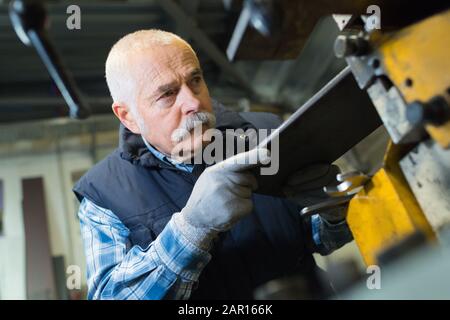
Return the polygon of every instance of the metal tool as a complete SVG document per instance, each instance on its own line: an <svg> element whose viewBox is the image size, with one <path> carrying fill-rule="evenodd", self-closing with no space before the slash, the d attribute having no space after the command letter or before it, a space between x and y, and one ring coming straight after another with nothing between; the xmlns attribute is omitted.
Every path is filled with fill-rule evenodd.
<svg viewBox="0 0 450 320"><path fill-rule="evenodd" d="M354 172L350 172L342 174L338 174L336 177L337 181L342 183L335 186L325 186L324 190L329 196L333 197L352 196L360 191L363 187L366 182L370 180L370 176L357 171L352 171Z"/></svg>
<svg viewBox="0 0 450 320"><path fill-rule="evenodd" d="M321 213L321 212L342 206L342 207L346 206L348 202L352 199L354 195L348 195L346 196L334 197L330 197L330 198L317 204L316 204L309 206L303 208L300 213L303 217L305 217Z"/></svg>
<svg viewBox="0 0 450 320"><path fill-rule="evenodd" d="M304 208L300 211L302 216L308 216L320 213L334 208L343 207L352 199L354 195L358 193L370 179L370 176L358 171L353 171L347 173L337 174L336 179L340 183L336 185L325 186L323 190L329 197L329 198L319 203Z"/></svg>

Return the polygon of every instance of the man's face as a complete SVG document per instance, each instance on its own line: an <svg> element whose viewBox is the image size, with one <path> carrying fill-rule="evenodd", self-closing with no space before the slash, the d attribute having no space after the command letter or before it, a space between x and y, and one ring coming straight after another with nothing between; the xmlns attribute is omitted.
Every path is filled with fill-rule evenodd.
<svg viewBox="0 0 450 320"><path fill-rule="evenodd" d="M195 118L199 112L205 112L212 113L211 101L208 90L202 74L198 60L190 48L180 42L173 45L162 47L139 53L132 57L132 74L137 77L136 96L136 112L129 115L134 123L126 126L133 132L141 135L152 145L165 154L170 155L175 147L179 148L180 144L195 144L193 137L182 139L178 135L178 141L173 141L175 130L184 124L188 118ZM203 123L203 129L208 129L208 125ZM189 150L191 147L184 148Z"/></svg>

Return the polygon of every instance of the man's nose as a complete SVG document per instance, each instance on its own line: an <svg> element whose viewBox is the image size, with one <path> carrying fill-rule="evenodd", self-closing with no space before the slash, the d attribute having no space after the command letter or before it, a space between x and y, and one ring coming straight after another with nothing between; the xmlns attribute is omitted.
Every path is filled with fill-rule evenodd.
<svg viewBox="0 0 450 320"><path fill-rule="evenodd" d="M180 91L181 96L178 98L181 98L181 109L183 114L187 115L198 112L199 111L201 106L201 102L200 101L192 90L187 85L183 85Z"/></svg>

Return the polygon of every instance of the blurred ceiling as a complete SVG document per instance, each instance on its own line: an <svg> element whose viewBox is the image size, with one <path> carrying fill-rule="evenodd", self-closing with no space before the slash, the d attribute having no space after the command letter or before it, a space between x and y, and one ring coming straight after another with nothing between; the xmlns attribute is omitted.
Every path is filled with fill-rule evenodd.
<svg viewBox="0 0 450 320"><path fill-rule="evenodd" d="M47 1L47 7L51 23L49 33L57 49L95 114L110 113L111 102L104 78L104 62L112 45L125 34L141 29L158 28L174 32L191 42L199 57L212 96L226 104L236 107L241 100L266 104L288 111L294 109L343 67L343 62L333 57L332 44L338 31L333 21L325 19L318 25L306 45L299 58L285 61L239 61L231 63L226 58L225 52L241 8L228 10L226 4L231 1L213 0L166 0L110 1ZM34 49L21 44L11 25L8 14L8 0L0 3L0 123L7 123L67 116L68 110ZM81 30L68 30L66 26L66 9L72 3L81 7Z"/></svg>

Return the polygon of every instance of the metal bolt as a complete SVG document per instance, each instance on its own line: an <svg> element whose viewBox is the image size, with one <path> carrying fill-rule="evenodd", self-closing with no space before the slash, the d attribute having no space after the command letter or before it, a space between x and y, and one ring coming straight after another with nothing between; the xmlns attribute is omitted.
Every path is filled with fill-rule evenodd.
<svg viewBox="0 0 450 320"><path fill-rule="evenodd" d="M427 103L422 103L418 101L413 102L407 107L406 111L406 115L408 120L411 124L416 125L422 123L429 123L435 125L441 125L445 123L450 120L450 107L448 103L444 97L440 96L436 96Z"/></svg>
<svg viewBox="0 0 450 320"><path fill-rule="evenodd" d="M347 36L341 35L339 35L336 39L334 45L334 50L336 57L341 58L345 57L351 54L355 51L355 49L351 43L348 40Z"/></svg>
<svg viewBox="0 0 450 320"><path fill-rule="evenodd" d="M420 124L420 123L424 122L425 116L424 117L425 112L423 104L417 101L414 102L407 106L406 113L407 118L410 123L414 125Z"/></svg>
<svg viewBox="0 0 450 320"><path fill-rule="evenodd" d="M368 45L366 40L359 36L355 36L339 35L336 39L334 45L334 50L336 57L341 58L346 57L351 55L355 55L357 56L365 54L367 50Z"/></svg>
<svg viewBox="0 0 450 320"><path fill-rule="evenodd" d="M378 69L380 66L380 60L377 58L375 58L370 61L370 66L374 69Z"/></svg>

